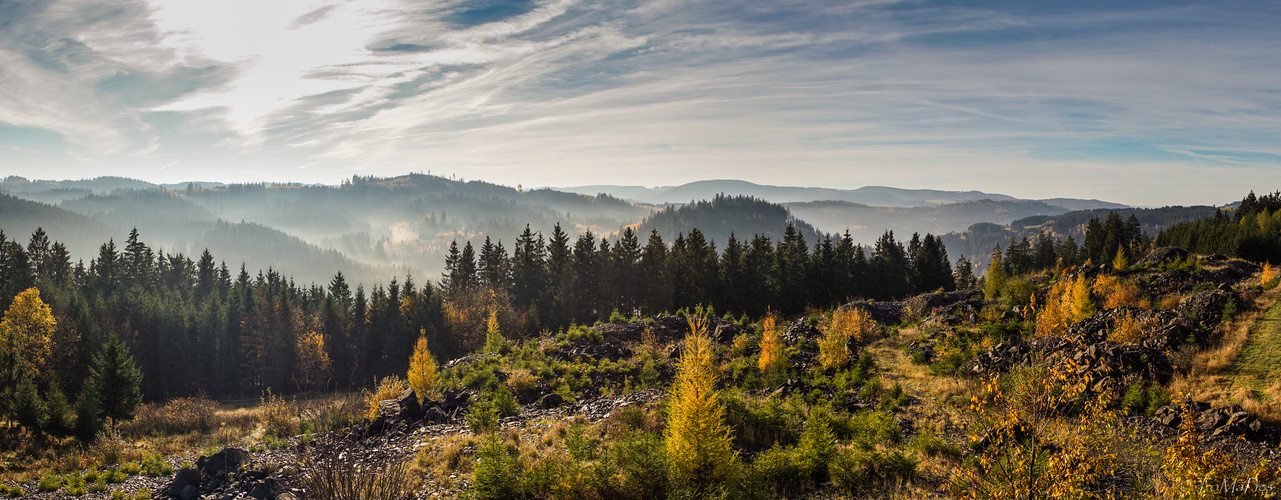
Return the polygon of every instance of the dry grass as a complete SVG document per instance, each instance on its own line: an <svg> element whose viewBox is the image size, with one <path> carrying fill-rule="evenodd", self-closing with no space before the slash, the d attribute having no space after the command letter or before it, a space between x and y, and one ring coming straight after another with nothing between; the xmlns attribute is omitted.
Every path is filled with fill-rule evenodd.
<svg viewBox="0 0 1281 500"><path fill-rule="evenodd" d="M1247 308L1231 322L1217 327L1221 338L1217 346L1194 353L1186 373L1177 374L1169 387L1170 392L1217 405L1237 404L1266 421L1281 422L1281 383L1275 383L1281 363L1281 304L1277 302L1279 288L1254 296Z"/></svg>
<svg viewBox="0 0 1281 500"><path fill-rule="evenodd" d="M246 447L260 440L259 420L261 413L256 400L214 402L208 399L185 398L161 404L152 403L140 408L138 420L120 424L121 441L111 445L102 444L86 447L73 438L35 438L11 424L0 422L0 481L26 481L49 472L78 470L111 462L135 462L151 454L193 458L210 447ZM332 395L315 395L297 400L312 405L339 405L348 400L358 411L363 411L364 405L357 394L336 394Z"/></svg>

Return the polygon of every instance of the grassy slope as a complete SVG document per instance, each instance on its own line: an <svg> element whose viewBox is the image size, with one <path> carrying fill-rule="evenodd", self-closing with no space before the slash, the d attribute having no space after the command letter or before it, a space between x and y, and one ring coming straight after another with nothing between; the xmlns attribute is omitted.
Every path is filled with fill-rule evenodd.
<svg viewBox="0 0 1281 500"><path fill-rule="evenodd" d="M1281 302L1277 302L1261 316L1250 330L1249 336L1242 352L1226 373L1233 375L1233 386L1246 388L1252 391L1264 391L1260 399L1264 402L1275 403L1272 397L1268 397L1272 391L1266 390L1281 378Z"/></svg>

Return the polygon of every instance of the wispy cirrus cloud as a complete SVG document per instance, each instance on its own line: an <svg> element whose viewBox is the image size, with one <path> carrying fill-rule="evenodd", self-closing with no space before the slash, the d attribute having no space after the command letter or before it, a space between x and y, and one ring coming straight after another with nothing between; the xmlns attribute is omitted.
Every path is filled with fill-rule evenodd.
<svg viewBox="0 0 1281 500"><path fill-rule="evenodd" d="M711 177L738 177L759 182L853 187L872 184L999 191L1019 196L1087 196L1133 203L1206 203L1237 198L1243 190L1281 187L1280 150L1274 139L1281 131L1281 35L1274 34L1281 8L1259 3L1208 2L1045 3L917 0L848 2L806 1L450 0L230 1L225 2L5 3L0 28L0 132L0 155L16 173L51 171L78 177L110 164L113 174L172 179L202 176L212 167L231 179L284 179L331 182L354 173L393 174L426 169L513 184L554 185L597 183L671 184Z"/></svg>

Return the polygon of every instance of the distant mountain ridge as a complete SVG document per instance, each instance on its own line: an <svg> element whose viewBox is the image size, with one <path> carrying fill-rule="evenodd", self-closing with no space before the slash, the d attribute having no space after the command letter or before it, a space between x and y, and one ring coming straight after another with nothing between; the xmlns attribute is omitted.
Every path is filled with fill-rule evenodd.
<svg viewBox="0 0 1281 500"><path fill-rule="evenodd" d="M603 193L630 201L654 204L685 203L696 200L709 200L718 194L750 196L776 203L792 203L826 201L840 201L880 207L921 207L982 200L1011 201L1020 199L1008 195L975 191L950 191L926 189L906 189L882 186L868 186L855 189L843 189L762 185L746 181L721 179L698 181L676 186L645 187L641 186L593 185L553 188L563 191L592 195ZM1033 200L1060 207L1065 211L1100 208L1121 209L1127 205L1103 201L1067 198L1053 198L1044 200Z"/></svg>
<svg viewBox="0 0 1281 500"><path fill-rule="evenodd" d="M762 233L776 239L789 222L811 243L826 233L840 234L848 230L856 243L871 244L887 229L906 241L912 233L960 233L978 222L1003 225L1031 217L1058 217L1079 207L1121 207L1114 203L1066 198L1027 200L978 191L913 190L874 186L850 190L806 187L764 186L745 181L712 180L661 188L597 185L574 188L525 190L477 180L462 181L440 176L410 174L392 177L356 176L337 185L287 183L228 184L209 182L159 184L119 177L61 181L24 179L12 175L0 181L0 191L13 197L0 201L0 227L12 238L25 239L40 225L54 238L65 242L76 258L90 258L107 238L121 239L133 227L153 247L195 255L207 247L228 264L271 265L303 282L326 282L339 268L355 283L387 282L393 275L438 278L450 242L481 244L487 237L510 246L525 226L548 236L556 223L573 235L587 231L614 240L622 227L636 228L643 239L654 228L668 241L696 227L722 247L731 232L743 240Z"/></svg>

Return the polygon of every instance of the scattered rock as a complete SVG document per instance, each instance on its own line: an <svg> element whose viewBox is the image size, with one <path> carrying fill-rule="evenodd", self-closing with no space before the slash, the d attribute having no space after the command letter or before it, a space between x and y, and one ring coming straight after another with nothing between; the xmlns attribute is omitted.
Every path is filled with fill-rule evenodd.
<svg viewBox="0 0 1281 500"><path fill-rule="evenodd" d="M1176 247L1161 247L1154 250L1138 262L1137 265L1143 265L1158 266L1164 264L1169 264L1183 262L1187 260L1190 255L1189 251Z"/></svg>
<svg viewBox="0 0 1281 500"><path fill-rule="evenodd" d="M550 409L560 407L564 402L564 398L559 394L553 392L542 397L539 404L544 408Z"/></svg>
<svg viewBox="0 0 1281 500"><path fill-rule="evenodd" d="M224 448L224 449L210 456L202 456L195 462L200 474L212 477L220 477L229 472L237 472L242 465L247 465L250 457L248 452L242 449L236 448Z"/></svg>

